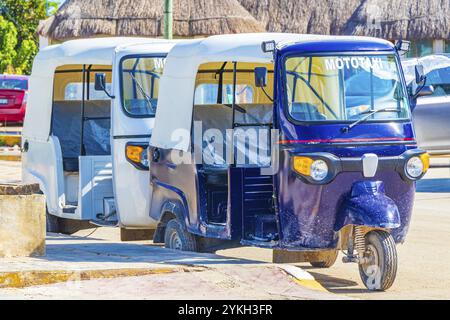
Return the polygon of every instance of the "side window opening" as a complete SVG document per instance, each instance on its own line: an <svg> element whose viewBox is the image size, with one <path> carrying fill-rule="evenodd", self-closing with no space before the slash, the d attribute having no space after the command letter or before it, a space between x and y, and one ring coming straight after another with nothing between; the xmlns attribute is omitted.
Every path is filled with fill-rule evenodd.
<svg viewBox="0 0 450 320"><path fill-rule="evenodd" d="M51 131L52 135L57 137L60 143L63 160L63 167L65 172L78 172L78 157L86 155L111 155L110 140L110 133L111 121L110 117L111 101L100 92L94 90L94 74L100 72L106 74L107 88L111 87L112 73L111 66L99 65L66 65L58 68L55 72L54 77L52 121Z"/></svg>
<svg viewBox="0 0 450 320"><path fill-rule="evenodd" d="M273 115L273 103L267 93L273 94L273 64L252 63L227 61L223 62L207 63L200 66L196 77L193 119L202 126L202 135L201 139L194 138L194 143L202 143L204 166L227 166L226 159L226 147L224 141L227 135L227 130L234 128L234 132L242 131L244 136L251 132L256 134L256 138L243 137L250 143L251 147L244 146L241 150L246 164L251 163L258 166L262 163L258 154L249 154L255 150L269 149L266 145L262 147L258 144L261 139L269 144L270 138L265 137L260 139L263 130L267 135L271 127ZM268 77L266 93L259 87L255 83L255 67L266 67L268 71Z"/></svg>
<svg viewBox="0 0 450 320"><path fill-rule="evenodd" d="M68 101L69 100L82 101L82 94L83 86L82 82L72 82L67 84L64 90L64 100ZM105 92L95 90L95 83L89 83L89 100L110 100L110 99ZM107 91L111 93L111 87L112 87L111 83L107 83L106 86Z"/></svg>

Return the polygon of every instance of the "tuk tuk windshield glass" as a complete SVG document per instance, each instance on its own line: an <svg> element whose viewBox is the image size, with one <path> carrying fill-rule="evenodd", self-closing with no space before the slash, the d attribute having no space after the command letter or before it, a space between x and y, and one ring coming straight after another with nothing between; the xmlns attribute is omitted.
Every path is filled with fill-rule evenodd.
<svg viewBox="0 0 450 320"><path fill-rule="evenodd" d="M286 88L289 115L295 120L308 122L317 121L355 121L378 109L388 109L382 112L375 113L366 120L393 120L407 119L409 115L408 108L408 96L400 80L397 63L394 55L337 56L311 56L293 57L286 60Z"/></svg>
<svg viewBox="0 0 450 320"><path fill-rule="evenodd" d="M136 117L153 117L156 112L160 77L162 76L165 58L161 57L143 57L129 57L122 60L121 69L121 95L123 108L128 115Z"/></svg>

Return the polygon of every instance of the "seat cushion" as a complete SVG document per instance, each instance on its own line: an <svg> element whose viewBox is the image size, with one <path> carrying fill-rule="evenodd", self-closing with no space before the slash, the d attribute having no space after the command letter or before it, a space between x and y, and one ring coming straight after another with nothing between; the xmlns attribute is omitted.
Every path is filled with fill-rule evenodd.
<svg viewBox="0 0 450 320"><path fill-rule="evenodd" d="M78 172L79 170L79 162L78 158L63 158L63 167L64 171L71 172Z"/></svg>

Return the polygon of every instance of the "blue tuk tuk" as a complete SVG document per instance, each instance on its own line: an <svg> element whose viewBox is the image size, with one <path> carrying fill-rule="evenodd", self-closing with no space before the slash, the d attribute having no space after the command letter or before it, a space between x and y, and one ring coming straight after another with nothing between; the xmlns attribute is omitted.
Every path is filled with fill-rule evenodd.
<svg viewBox="0 0 450 320"><path fill-rule="evenodd" d="M310 261L315 267L330 267L335 262L339 249L344 253L343 262L358 262L361 278L368 289L385 291L393 284L397 270L396 244L405 241L412 214L416 181L425 174L429 166L428 154L417 148L411 117L410 102L421 93L408 94L400 64L399 51L405 49L406 42L396 46L384 40L360 37L341 37L289 34L247 34L217 36L177 44L168 55L160 84L158 106L149 152L152 194L150 216L159 222L153 241L163 243L169 248L195 251L216 246L248 245L283 250L323 253L320 260ZM423 88L424 78L418 70L417 81Z"/></svg>

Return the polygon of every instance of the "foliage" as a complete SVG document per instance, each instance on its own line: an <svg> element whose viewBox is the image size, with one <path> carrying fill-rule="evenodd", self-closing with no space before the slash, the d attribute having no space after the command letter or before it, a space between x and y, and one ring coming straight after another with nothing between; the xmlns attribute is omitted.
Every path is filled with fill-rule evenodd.
<svg viewBox="0 0 450 320"><path fill-rule="evenodd" d="M0 0L0 73L30 74L31 70L32 62L38 50L38 38L36 31L39 21L47 18L49 14L55 13L59 3L55 1L37 0Z"/></svg>
<svg viewBox="0 0 450 320"><path fill-rule="evenodd" d="M6 71L10 71L14 63L17 54L15 50L17 43L17 31L13 23L6 20L1 16L0 17L0 74Z"/></svg>

